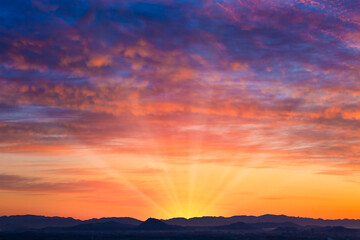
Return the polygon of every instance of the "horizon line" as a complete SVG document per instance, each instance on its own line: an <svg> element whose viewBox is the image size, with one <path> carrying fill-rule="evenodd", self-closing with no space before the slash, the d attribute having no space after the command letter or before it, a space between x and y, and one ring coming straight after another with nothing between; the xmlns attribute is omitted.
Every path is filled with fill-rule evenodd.
<svg viewBox="0 0 360 240"><path fill-rule="evenodd" d="M94 219L113 218L130 218L135 219L141 221L145 221L150 218L152 218L160 220L165 220L178 219L180 218L190 220L190 219L199 218L205 218L209 217L214 218L229 218L242 216L251 217L260 217L269 215L274 216L283 216L293 218L313 219L318 220L349 220L359 220L360 222L360 217L358 218L323 218L319 217L317 218L313 217L299 216L294 216L283 214L275 214L267 213L269 214L253 215L243 215L221 216L197 216L188 218L179 216L180 217L163 218L149 217L144 220L135 217L127 216L122 216L100 217L96 217L84 219L74 218L76 217L55 216L57 215L51 216L47 215L29 214L24 214L4 215L0 216L0 218L3 217L24 216L35 216L39 217L60 218L71 218L75 220L85 221Z"/></svg>

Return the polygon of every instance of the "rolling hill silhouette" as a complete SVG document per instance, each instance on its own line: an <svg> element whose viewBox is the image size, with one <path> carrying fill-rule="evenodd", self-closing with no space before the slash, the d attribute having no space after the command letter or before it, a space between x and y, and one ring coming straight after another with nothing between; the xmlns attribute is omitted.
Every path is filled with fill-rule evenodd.
<svg viewBox="0 0 360 240"><path fill-rule="evenodd" d="M0 217L0 231L22 231L34 229L39 229L52 227L57 228L63 228L72 227L76 226L80 224L85 224L109 222L113 222L125 225L136 226L142 223L142 221L133 218L127 217L102 218L98 219L96 218L83 221L78 219L58 217L49 217L34 215L17 215L13 216L6 216Z"/></svg>
<svg viewBox="0 0 360 240"><path fill-rule="evenodd" d="M212 226L220 226L227 225L239 222L248 223L267 223L265 222L278 223L290 222L302 226L312 225L315 226L340 226L354 228L360 228L360 220L351 219L347 219L329 220L308 218L298 217L291 217L284 215L274 215L266 214L268 215L256 216L246 216L246 215L227 217L198 217L186 219L187 218L174 218L162 221L165 223L175 225L187 227L188 226L195 226L199 227Z"/></svg>
<svg viewBox="0 0 360 240"><path fill-rule="evenodd" d="M124 224L112 221L107 222L87 223L77 225L63 230L78 231L117 231L134 229L135 226L130 224Z"/></svg>
<svg viewBox="0 0 360 240"><path fill-rule="evenodd" d="M360 239L360 229L353 229L342 226L323 226L320 224L329 223L333 224L340 223L350 224L358 223L358 220L330 220L297 218L271 215L257 217L249 216L237 216L229 218L219 217L209 217L190 219L176 219L162 220L150 218L143 222L139 220L130 218L108 218L92 219L83 221L70 218L48 217L28 215L20 216L0 217L0 239L13 239L11 240L34 239L80 240L99 239L105 239L109 240L126 239L140 240L149 239L157 240L170 239L189 239L198 240L211 239L215 240L232 239L243 239L262 240L267 239L298 240L310 239L315 240L333 239L334 240L355 240ZM311 222L319 225L302 225L289 221L284 220L291 220L303 223ZM240 218L252 222L248 223L240 221L221 225L221 223L235 221ZM166 223L176 221L188 226L179 226ZM270 219L278 222L272 222L264 221Z"/></svg>
<svg viewBox="0 0 360 240"><path fill-rule="evenodd" d="M150 218L144 222L133 218L125 217L104 218L84 220L84 221L72 218L38 216L34 215L18 215L14 216L6 216L0 217L0 232L9 231L17 231L34 230L48 228L57 228L69 231L82 229L92 231L103 229L107 229L112 231L133 229L136 230L155 230L159 231L174 230L193 228L208 228L217 227L213 229L256 229L279 228L295 228L308 226L315 227L333 227L337 226L349 228L360 228L360 220L347 219L337 220L330 220L294 217L290 217L283 215L279 215L247 216L219 217L202 217L186 219L187 218L174 218L166 220L161 220Z"/></svg>
<svg viewBox="0 0 360 240"><path fill-rule="evenodd" d="M212 227L213 229L222 230L233 230L237 231L242 230L250 231L257 230L261 230L283 228L283 229L288 228L292 228L297 229L302 227L294 223L289 222L279 223L268 222L252 223L237 222L227 225Z"/></svg>
<svg viewBox="0 0 360 240"><path fill-rule="evenodd" d="M236 222L238 223L233 223L228 225L212 227L213 229L222 230L252 230L257 229L256 227L246 223L240 222Z"/></svg>
<svg viewBox="0 0 360 240"><path fill-rule="evenodd" d="M130 225L139 225L143 222L139 220L134 218L128 217L105 217L103 218L95 218L87 220L84 220L83 223L94 223L109 222L113 222Z"/></svg>
<svg viewBox="0 0 360 240"><path fill-rule="evenodd" d="M83 221L71 218L55 217L49 217L33 215L15 215L13 216L6 216L0 217L0 231L12 231L21 230L36 229L40 229L46 227L65 227L74 226L81 223Z"/></svg>
<svg viewBox="0 0 360 240"><path fill-rule="evenodd" d="M140 224L140 225L136 227L136 230L147 231L164 231L179 230L183 228L179 226L177 226L167 224L160 220L153 218L149 218L144 222Z"/></svg>

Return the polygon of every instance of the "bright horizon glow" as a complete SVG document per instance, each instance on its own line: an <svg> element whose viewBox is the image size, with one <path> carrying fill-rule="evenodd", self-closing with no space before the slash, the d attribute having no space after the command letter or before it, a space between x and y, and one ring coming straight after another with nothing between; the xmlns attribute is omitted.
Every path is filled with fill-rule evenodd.
<svg viewBox="0 0 360 240"><path fill-rule="evenodd" d="M0 2L0 48L2 53L0 57L0 215L17 215L28 214L72 217L80 219L120 216L127 216L140 219L155 218L250 215L270 214L330 219L348 218L360 219L360 24L358 1L257 0L181 1L78 1L77 5L61 1L31 0L21 2Z"/></svg>

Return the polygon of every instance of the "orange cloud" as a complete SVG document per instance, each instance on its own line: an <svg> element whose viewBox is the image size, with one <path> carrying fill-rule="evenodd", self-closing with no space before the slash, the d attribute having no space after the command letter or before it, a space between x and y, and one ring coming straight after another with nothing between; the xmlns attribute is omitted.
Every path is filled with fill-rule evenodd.
<svg viewBox="0 0 360 240"><path fill-rule="evenodd" d="M88 67L101 67L106 66L111 64L112 62L111 58L109 56L103 55L105 56L94 56L89 59L91 60L88 60L86 64L87 64Z"/></svg>

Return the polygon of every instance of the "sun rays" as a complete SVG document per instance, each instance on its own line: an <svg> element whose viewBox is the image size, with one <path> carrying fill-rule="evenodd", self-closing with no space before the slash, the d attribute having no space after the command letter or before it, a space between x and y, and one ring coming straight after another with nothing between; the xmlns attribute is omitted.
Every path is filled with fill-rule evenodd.
<svg viewBox="0 0 360 240"><path fill-rule="evenodd" d="M79 1L75 5L67 1L23 0L21 6L15 1L0 1L0 50L0 211L4 214L18 214L24 211L35 214L73 214L83 218L122 215L144 218L151 216L159 218L268 213L300 215L306 213L316 217L357 217L360 213L359 199L360 147L360 109L359 58L358 38L360 27L356 1L281 1L204 1Z"/></svg>

